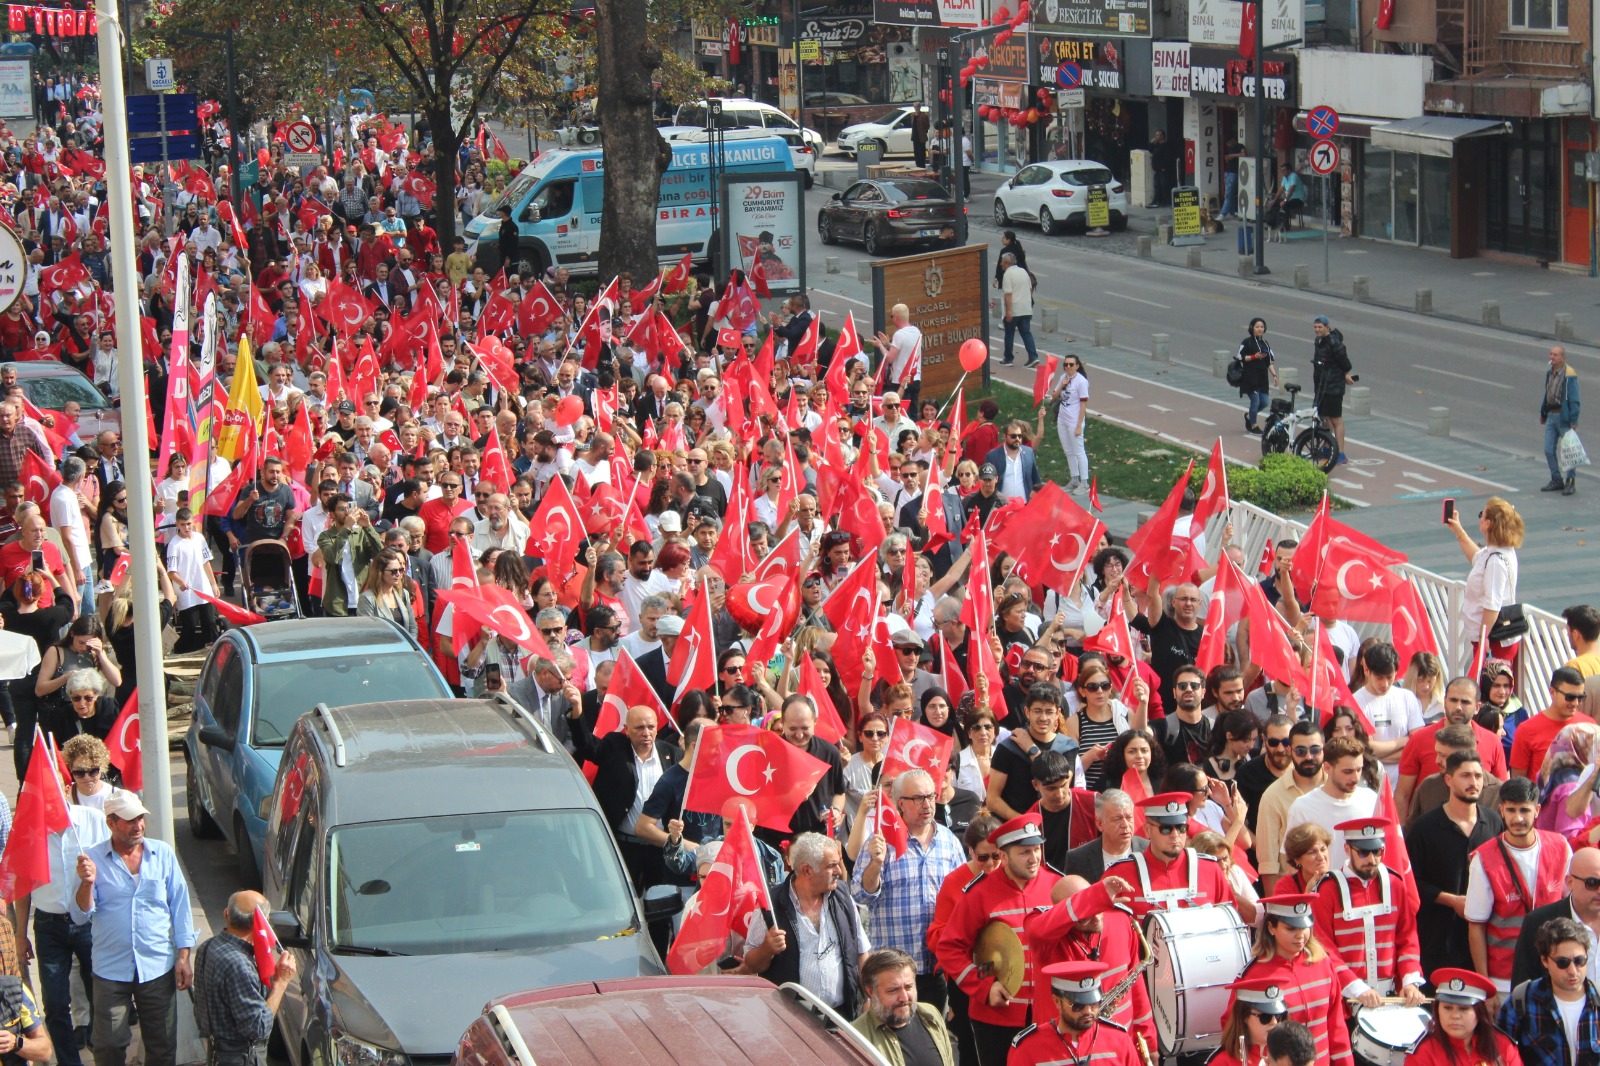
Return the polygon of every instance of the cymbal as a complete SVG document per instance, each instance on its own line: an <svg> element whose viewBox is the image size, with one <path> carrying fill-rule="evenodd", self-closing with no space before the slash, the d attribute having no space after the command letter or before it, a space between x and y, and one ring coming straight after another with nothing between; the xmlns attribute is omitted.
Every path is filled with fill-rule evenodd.
<svg viewBox="0 0 1600 1066"><path fill-rule="evenodd" d="M993 919L979 932L974 949L974 961L985 975L993 976L1010 995L1016 996L1024 979L1025 961L1023 947L1015 930L1003 921Z"/></svg>

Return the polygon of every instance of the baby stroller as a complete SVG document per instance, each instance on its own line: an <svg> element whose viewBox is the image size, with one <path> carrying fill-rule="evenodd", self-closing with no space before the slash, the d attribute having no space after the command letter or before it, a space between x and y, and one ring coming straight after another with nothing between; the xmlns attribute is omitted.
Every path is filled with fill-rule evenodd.
<svg viewBox="0 0 1600 1066"><path fill-rule="evenodd" d="M242 578L244 606L270 621L302 617L295 584L289 547L283 540L261 540L246 546L242 562Z"/></svg>

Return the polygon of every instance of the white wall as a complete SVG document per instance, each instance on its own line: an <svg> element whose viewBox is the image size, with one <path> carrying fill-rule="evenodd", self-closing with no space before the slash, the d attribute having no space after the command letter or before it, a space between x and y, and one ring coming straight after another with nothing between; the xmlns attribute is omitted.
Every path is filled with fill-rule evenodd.
<svg viewBox="0 0 1600 1066"><path fill-rule="evenodd" d="M1342 115L1395 119L1415 118L1423 114L1424 85L1433 79L1433 59L1425 56L1385 55L1323 49L1308 49L1300 53L1300 106L1303 111L1319 105L1331 106Z"/></svg>

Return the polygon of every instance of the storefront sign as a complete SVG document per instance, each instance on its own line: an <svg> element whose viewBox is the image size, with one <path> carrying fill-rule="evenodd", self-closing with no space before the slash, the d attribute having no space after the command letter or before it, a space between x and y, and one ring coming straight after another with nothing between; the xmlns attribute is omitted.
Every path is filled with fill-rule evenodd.
<svg viewBox="0 0 1600 1066"><path fill-rule="evenodd" d="M986 245L979 245L873 262L874 330L886 329L890 308L899 303L908 306L911 323L922 331L922 397L943 398L951 394L962 376L958 349L968 339L988 340L989 321L988 280L991 273Z"/></svg>
<svg viewBox="0 0 1600 1066"><path fill-rule="evenodd" d="M875 0L873 6L874 20L880 24L960 28L971 28L981 25L981 12L977 0Z"/></svg>
<svg viewBox="0 0 1600 1066"><path fill-rule="evenodd" d="M1098 36L1151 37L1151 5L1149 0L1042 0L1033 10L1033 27L1041 32Z"/></svg>
<svg viewBox="0 0 1600 1066"><path fill-rule="evenodd" d="M1236 54L1218 49L1195 49L1191 53L1190 88L1191 94L1247 99L1254 99L1256 95L1255 77L1251 61L1240 58ZM1269 103L1288 104L1297 98L1292 60L1267 60L1263 65L1263 99Z"/></svg>
<svg viewBox="0 0 1600 1066"><path fill-rule="evenodd" d="M1093 229L1104 229L1110 225L1109 201L1107 189L1104 185L1094 185L1089 188L1087 204L1087 225Z"/></svg>
<svg viewBox="0 0 1600 1066"><path fill-rule="evenodd" d="M1239 41L1244 4L1236 0L1189 0L1189 43L1200 45L1217 45L1236 50ZM1268 49L1303 40L1304 0L1264 0L1268 17L1263 30L1264 41Z"/></svg>
<svg viewBox="0 0 1600 1066"><path fill-rule="evenodd" d="M725 47L722 42L714 41L702 41L700 44L700 51L703 56L710 58L718 58L724 55Z"/></svg>
<svg viewBox="0 0 1600 1066"><path fill-rule="evenodd" d="M1205 241L1202 228L1199 189L1193 186L1182 186L1174 189L1172 195L1172 244L1176 246L1203 245Z"/></svg>
<svg viewBox="0 0 1600 1066"><path fill-rule="evenodd" d="M983 72L987 77L999 79L1011 79L1026 82L1033 78L1027 35L1019 35L1003 43L990 43L985 51L989 61Z"/></svg>
<svg viewBox="0 0 1600 1066"><path fill-rule="evenodd" d="M1030 79L1035 84L1118 92L1123 89L1123 59L1121 42L1110 40L1036 33L1029 34L1030 49L1037 65ZM1063 66L1077 66L1082 78L1072 85L1065 85L1059 76Z"/></svg>
<svg viewBox="0 0 1600 1066"><path fill-rule="evenodd" d="M851 48L866 42L868 34L868 19L864 17L807 18L802 25L801 39L817 41L824 49L836 49Z"/></svg>
<svg viewBox="0 0 1600 1066"><path fill-rule="evenodd" d="M7 225L0 223L0 313L9 311L21 296L27 273L27 254L18 235Z"/></svg>
<svg viewBox="0 0 1600 1066"><path fill-rule="evenodd" d="M725 261L747 271L759 260L764 270L768 286L775 295L804 291L804 259L805 233L803 180L799 174L769 174L723 178L723 202L727 219Z"/></svg>
<svg viewBox="0 0 1600 1066"><path fill-rule="evenodd" d="M1187 43L1167 42L1152 42L1153 93L1158 96L1185 97L1190 96L1190 47Z"/></svg>
<svg viewBox="0 0 1600 1066"><path fill-rule="evenodd" d="M975 106L992 106L1015 109L1022 107L1022 102L1026 89L1025 83L1019 80L974 79L972 83Z"/></svg>

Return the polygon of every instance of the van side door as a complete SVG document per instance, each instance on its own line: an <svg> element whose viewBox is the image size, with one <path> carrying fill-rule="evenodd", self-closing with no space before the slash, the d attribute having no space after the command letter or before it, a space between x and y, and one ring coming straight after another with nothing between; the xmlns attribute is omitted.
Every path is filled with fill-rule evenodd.
<svg viewBox="0 0 1600 1066"><path fill-rule="evenodd" d="M295 916L306 939L302 947L285 948L296 953L297 977L288 985L277 1016L293 1063L304 1066L323 1057L320 1045L328 1039L325 1021L317 1016L317 1005L328 998L318 985L330 977L318 971L323 955L321 941L319 895L323 881L320 872L322 857L321 781L316 759L302 750L306 762L303 789L298 796L287 794L295 805L292 818L286 814L280 830L287 825L292 847L288 854L282 895L276 907ZM287 791L280 788L280 803Z"/></svg>

